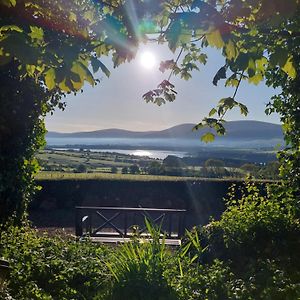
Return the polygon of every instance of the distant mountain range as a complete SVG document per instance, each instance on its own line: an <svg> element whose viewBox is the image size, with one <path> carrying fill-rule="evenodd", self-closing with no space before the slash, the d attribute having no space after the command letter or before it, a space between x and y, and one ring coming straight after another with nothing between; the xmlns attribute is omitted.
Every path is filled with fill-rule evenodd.
<svg viewBox="0 0 300 300"><path fill-rule="evenodd" d="M117 138L162 139L176 138L177 139L198 139L201 134L207 131L207 129L203 129L196 131L191 131L195 124L182 124L160 131L146 131L142 132L117 129L108 129L85 132L62 133L56 132L47 132L47 138ZM283 134L281 125L258 121L231 121L224 124L227 132L225 137L218 137L218 139L245 140L264 140L283 139Z"/></svg>

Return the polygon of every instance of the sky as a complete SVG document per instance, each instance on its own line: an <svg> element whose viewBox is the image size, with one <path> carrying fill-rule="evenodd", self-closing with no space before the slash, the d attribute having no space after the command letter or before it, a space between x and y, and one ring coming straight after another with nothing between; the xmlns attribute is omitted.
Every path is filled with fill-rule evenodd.
<svg viewBox="0 0 300 300"><path fill-rule="evenodd" d="M222 98L232 96L234 91L232 88L224 87L224 81L220 81L217 87L212 84L212 80L215 74L225 61L216 49L207 48L208 62L205 66L200 65L200 71L193 72L192 79L186 81L177 77L172 77L170 81L175 85L178 95L174 102L165 104L160 107L151 103L147 103L142 99L142 95L157 86L163 79L167 79L169 73L162 73L158 70L160 60L175 59L176 55L169 50L166 45L148 44L141 46L135 59L114 69L108 59L103 61L111 71L111 76L108 78L100 71L94 75L101 81L97 86L91 87L87 82L84 88L84 92L76 95L67 95L66 101L67 105L65 111L56 110L53 115L46 117L46 127L48 131L66 132L89 131L112 128L117 128L137 131L160 130L184 123L199 123L217 103ZM254 120L279 123L279 119L277 115L266 116L264 112L266 104L277 91L268 87L263 83L257 86L242 82L237 95L236 100L247 105L250 113L247 117L241 116L238 109L227 114L226 120ZM150 52L155 59L153 68L144 66L143 54L146 52ZM150 61L148 56L146 63Z"/></svg>

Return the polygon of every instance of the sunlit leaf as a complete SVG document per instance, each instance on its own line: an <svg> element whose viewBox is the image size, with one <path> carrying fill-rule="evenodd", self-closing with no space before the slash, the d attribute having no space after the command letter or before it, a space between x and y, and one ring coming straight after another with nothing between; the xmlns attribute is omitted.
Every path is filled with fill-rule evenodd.
<svg viewBox="0 0 300 300"><path fill-rule="evenodd" d="M267 68L268 61L266 57L261 57L261 58L256 60L255 62L256 64L256 68L262 73L266 72L265 71L266 66Z"/></svg>
<svg viewBox="0 0 300 300"><path fill-rule="evenodd" d="M212 108L209 113L209 117L213 116L216 112L217 114L217 110L214 108Z"/></svg>
<svg viewBox="0 0 300 300"><path fill-rule="evenodd" d="M242 115L247 116L248 114L248 110L247 106L241 103L238 103L239 108L240 106L240 111Z"/></svg>
<svg viewBox="0 0 300 300"><path fill-rule="evenodd" d="M205 142L206 143L213 142L215 139L215 135L213 133L209 132L206 133L201 136L201 141Z"/></svg>
<svg viewBox="0 0 300 300"><path fill-rule="evenodd" d="M66 79L63 80L63 81L58 84L60 85L58 85L61 90L65 92L70 92L71 90L71 89L66 83Z"/></svg>
<svg viewBox="0 0 300 300"><path fill-rule="evenodd" d="M71 79L72 84L74 89L78 91L79 90L83 87L84 83L83 81L77 81L79 82L75 81L74 81Z"/></svg>
<svg viewBox="0 0 300 300"><path fill-rule="evenodd" d="M260 73L256 73L258 74L253 75L255 76L249 77L248 82L251 83L255 84L256 85L260 83L263 79L263 75Z"/></svg>
<svg viewBox="0 0 300 300"><path fill-rule="evenodd" d="M45 72L45 83L49 90L52 90L55 86L56 85L55 78L56 78L55 74L55 70L53 68L49 69L49 70Z"/></svg>
<svg viewBox="0 0 300 300"><path fill-rule="evenodd" d="M215 30L210 33L206 35L206 38L209 45L218 48L222 48L224 46L224 42L221 35L219 30Z"/></svg>
<svg viewBox="0 0 300 300"><path fill-rule="evenodd" d="M76 22L77 21L77 17L75 13L71 12L70 11L69 20L72 22Z"/></svg>
<svg viewBox="0 0 300 300"><path fill-rule="evenodd" d="M42 28L34 26L30 26L31 32L30 34L29 32L29 36L33 39L39 40L43 40L44 36L44 32Z"/></svg>
<svg viewBox="0 0 300 300"><path fill-rule="evenodd" d="M226 44L225 47L225 51L226 55L229 60L236 58L237 54L237 50L233 42L231 41L233 40L229 40Z"/></svg>
<svg viewBox="0 0 300 300"><path fill-rule="evenodd" d="M94 12L90 10L88 11L87 11L83 14L83 18L89 21L93 21L94 17Z"/></svg>
<svg viewBox="0 0 300 300"><path fill-rule="evenodd" d="M297 74L296 70L294 66L292 57L290 56L283 67L282 68L282 69L287 75L293 79L295 78Z"/></svg>
<svg viewBox="0 0 300 300"><path fill-rule="evenodd" d="M4 32L8 31L12 31L23 32L23 29L16 25L3 25L5 26L1 26L0 29L0 33L2 34Z"/></svg>
<svg viewBox="0 0 300 300"><path fill-rule="evenodd" d="M84 80L88 81L91 85L94 85L95 82L93 77L92 75L86 66L81 62L74 62L72 67L71 70L74 73L79 75L81 80L84 81Z"/></svg>

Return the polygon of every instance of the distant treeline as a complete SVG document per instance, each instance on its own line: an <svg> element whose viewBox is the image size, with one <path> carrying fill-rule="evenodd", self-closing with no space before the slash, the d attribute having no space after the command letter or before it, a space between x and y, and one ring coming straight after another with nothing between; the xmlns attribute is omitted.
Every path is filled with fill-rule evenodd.
<svg viewBox="0 0 300 300"><path fill-rule="evenodd" d="M235 150L229 149L231 150L225 149L227 150L222 150L204 151L198 152L196 156L185 157L182 159L185 164L190 165L204 165L206 160L211 159L219 159L223 161L227 167L239 167L246 163L263 164L272 161L276 160L276 153L274 152L261 151L249 150L250 151L244 150Z"/></svg>

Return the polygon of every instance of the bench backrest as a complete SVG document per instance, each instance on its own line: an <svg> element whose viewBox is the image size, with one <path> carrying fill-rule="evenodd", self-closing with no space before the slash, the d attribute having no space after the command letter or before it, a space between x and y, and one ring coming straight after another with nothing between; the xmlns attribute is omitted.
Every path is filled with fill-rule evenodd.
<svg viewBox="0 0 300 300"><path fill-rule="evenodd" d="M145 219L147 219L150 224L156 228L169 239L178 239L184 234L185 226L185 216L186 210L180 209L166 209L144 208L140 207L136 208L120 207L96 207L78 206L76 209L76 219L75 230L77 236L104 237L119 237L126 238L131 237L134 235L141 237L148 237L147 227L145 225Z"/></svg>

